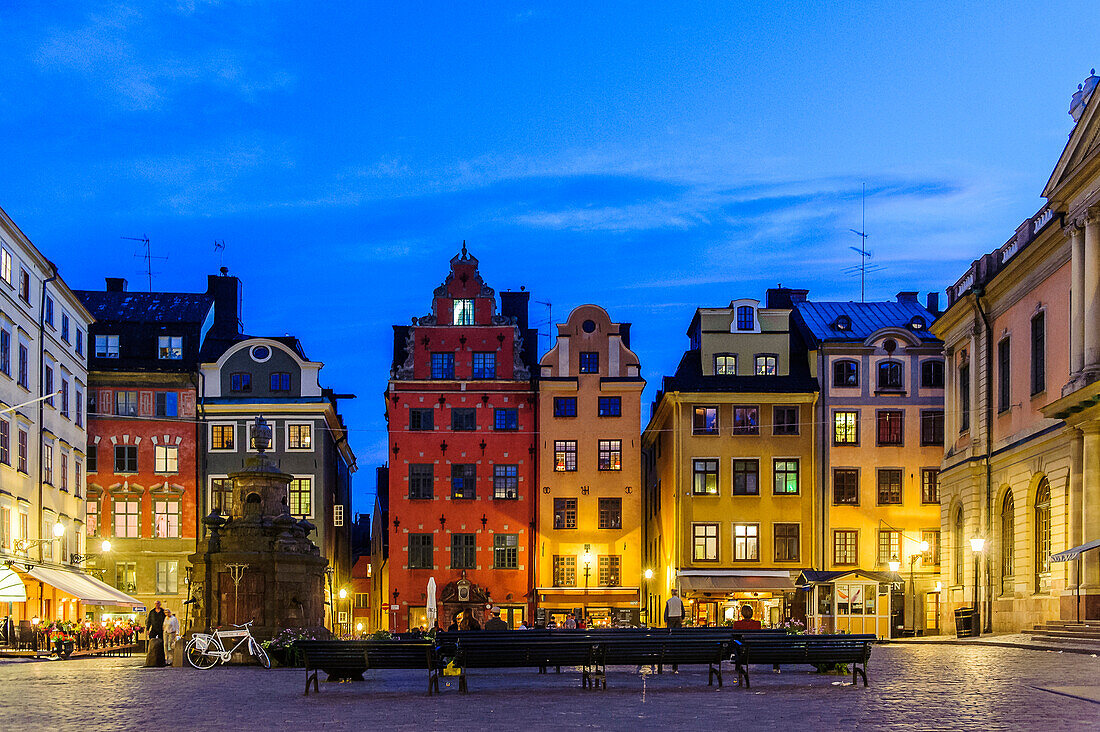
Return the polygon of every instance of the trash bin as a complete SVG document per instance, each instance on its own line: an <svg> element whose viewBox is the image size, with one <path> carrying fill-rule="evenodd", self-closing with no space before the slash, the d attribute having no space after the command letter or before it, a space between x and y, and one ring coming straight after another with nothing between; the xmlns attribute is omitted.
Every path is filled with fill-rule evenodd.
<svg viewBox="0 0 1100 732"><path fill-rule="evenodd" d="M977 608L966 607L956 609L955 614L956 634L957 638L976 637L980 634L980 627Z"/></svg>

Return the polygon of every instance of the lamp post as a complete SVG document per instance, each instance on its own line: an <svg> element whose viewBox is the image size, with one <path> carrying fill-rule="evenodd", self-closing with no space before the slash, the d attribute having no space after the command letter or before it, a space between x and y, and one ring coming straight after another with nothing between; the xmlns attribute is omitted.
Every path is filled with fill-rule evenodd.
<svg viewBox="0 0 1100 732"><path fill-rule="evenodd" d="M348 595L346 588L341 587L338 592L338 596L341 601L345 601ZM346 635L347 633L346 629L349 622L349 620L345 620L345 623L341 624L342 630ZM350 615L345 615L346 619Z"/></svg>
<svg viewBox="0 0 1100 732"><path fill-rule="evenodd" d="M972 551L974 555L975 568L973 601L974 609L973 626L972 631L975 636L981 633L979 602L979 590L981 554L984 548L985 539L980 537L970 539Z"/></svg>
<svg viewBox="0 0 1100 732"><path fill-rule="evenodd" d="M916 597L914 575L914 570L915 562L922 557L923 554L928 551L929 545L927 541L922 540L920 543L920 553L914 553L909 557L910 569L910 591L912 594L912 624L913 636L916 637Z"/></svg>
<svg viewBox="0 0 1100 732"><path fill-rule="evenodd" d="M588 594L589 584L590 567L593 557L589 545L585 545L585 550L581 557L581 560L584 566L585 586L585 594L583 608L582 606L583 617L587 619Z"/></svg>
<svg viewBox="0 0 1100 732"><path fill-rule="evenodd" d="M653 570L649 568L646 568L643 573L643 594L645 605L645 621L647 626L651 624L649 605L648 582L653 576Z"/></svg>

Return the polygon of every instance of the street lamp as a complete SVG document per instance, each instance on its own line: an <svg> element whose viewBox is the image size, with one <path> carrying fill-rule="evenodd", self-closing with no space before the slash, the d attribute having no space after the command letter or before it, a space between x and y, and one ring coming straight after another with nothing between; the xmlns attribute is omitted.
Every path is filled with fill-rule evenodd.
<svg viewBox="0 0 1100 732"><path fill-rule="evenodd" d="M338 597L340 601L344 601L348 597L348 593L345 587L341 587L338 592ZM346 633L349 632L345 629L350 625L350 612L344 615L346 619L344 623L341 624L342 628L342 632Z"/></svg>
<svg viewBox="0 0 1100 732"><path fill-rule="evenodd" d="M588 592L589 584L590 566L593 560L593 556L591 552L590 545L585 545L584 551L581 557L581 560L584 566L585 586L585 595L584 606L582 609L584 618L587 619Z"/></svg>
<svg viewBox="0 0 1100 732"><path fill-rule="evenodd" d="M893 556L888 563L889 570L893 573L898 573L901 564L897 556Z"/></svg>
<svg viewBox="0 0 1100 732"><path fill-rule="evenodd" d="M26 553L31 549L48 543L63 536L65 532L65 527L59 520L52 527L52 538L26 539L18 539L13 542L13 551L20 552Z"/></svg>
<svg viewBox="0 0 1100 732"><path fill-rule="evenodd" d="M920 552L914 553L909 557L910 569L910 590L912 594L912 615L913 635L916 636L916 597L914 577L914 570L915 562L923 556L929 549L929 543L923 539L919 544Z"/></svg>
<svg viewBox="0 0 1100 732"><path fill-rule="evenodd" d="M648 581L652 579L654 573L651 568L646 568L643 573L643 594L645 605L645 622L647 626L651 624L651 620L649 616L649 606Z"/></svg>
<svg viewBox="0 0 1100 732"><path fill-rule="evenodd" d="M981 537L975 537L970 539L971 548L974 555L975 568L974 573L974 587L973 600L974 608L973 627L972 632L976 635L980 633L981 627L980 623L979 596L980 566L981 557L980 556L984 548L985 539Z"/></svg>

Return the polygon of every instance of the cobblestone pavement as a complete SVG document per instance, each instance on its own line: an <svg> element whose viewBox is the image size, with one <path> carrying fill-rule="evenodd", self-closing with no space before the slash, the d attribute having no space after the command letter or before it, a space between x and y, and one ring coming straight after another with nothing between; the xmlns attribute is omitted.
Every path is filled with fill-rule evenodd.
<svg viewBox="0 0 1100 732"><path fill-rule="evenodd" d="M776 676L768 668L754 667L752 689L737 687L730 671L724 689L707 688L705 672L696 667L654 677L623 666L609 669L607 691L582 691L576 673L537 675L532 670L471 672L469 695L458 695L455 682L440 696L427 697L425 674L411 671L372 672L363 683L321 684L320 694L303 697L304 673L301 669L217 668L208 671L142 668L140 659L90 659L46 662L0 661L0 729L361 729L365 728L451 730L498 728L567 729L707 728L712 729L827 729L886 726L897 729L1096 729L1100 724L1100 704L1065 695L1065 689L1096 689L1100 678L1100 660L1090 656L994 647L935 645L876 646L869 668L870 687L850 687L850 676L828 676L791 668ZM1062 694L1042 689L1058 687Z"/></svg>

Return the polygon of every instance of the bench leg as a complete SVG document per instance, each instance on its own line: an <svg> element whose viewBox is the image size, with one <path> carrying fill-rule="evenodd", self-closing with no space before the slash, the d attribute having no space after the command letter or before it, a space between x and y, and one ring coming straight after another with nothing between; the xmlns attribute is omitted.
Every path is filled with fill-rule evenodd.
<svg viewBox="0 0 1100 732"><path fill-rule="evenodd" d="M708 678L708 686L712 685L716 676L719 688L723 686L721 663L719 662L717 666L713 663L709 665Z"/></svg>
<svg viewBox="0 0 1100 732"><path fill-rule="evenodd" d="M465 668L464 666L459 676L459 691L462 693L468 693L466 677Z"/></svg>
<svg viewBox="0 0 1100 732"><path fill-rule="evenodd" d="M853 664L853 686L855 686L857 681L856 676L857 674L862 677L865 688L868 684L868 682L865 668L859 668L854 662Z"/></svg>
<svg viewBox="0 0 1100 732"><path fill-rule="evenodd" d="M739 662L736 668L739 678L739 684L742 679L745 687L747 689L751 688L749 677L747 664L742 664Z"/></svg>
<svg viewBox="0 0 1100 732"><path fill-rule="evenodd" d="M318 669L314 669L311 675L309 668L307 666L306 671L307 673L305 691L305 695L309 695L309 688L311 680L313 684L315 693L319 693L318 682Z"/></svg>
<svg viewBox="0 0 1100 732"><path fill-rule="evenodd" d="M429 682L428 691L430 697L434 691L436 694L440 693L439 684L438 672L430 668L428 669L428 680Z"/></svg>

